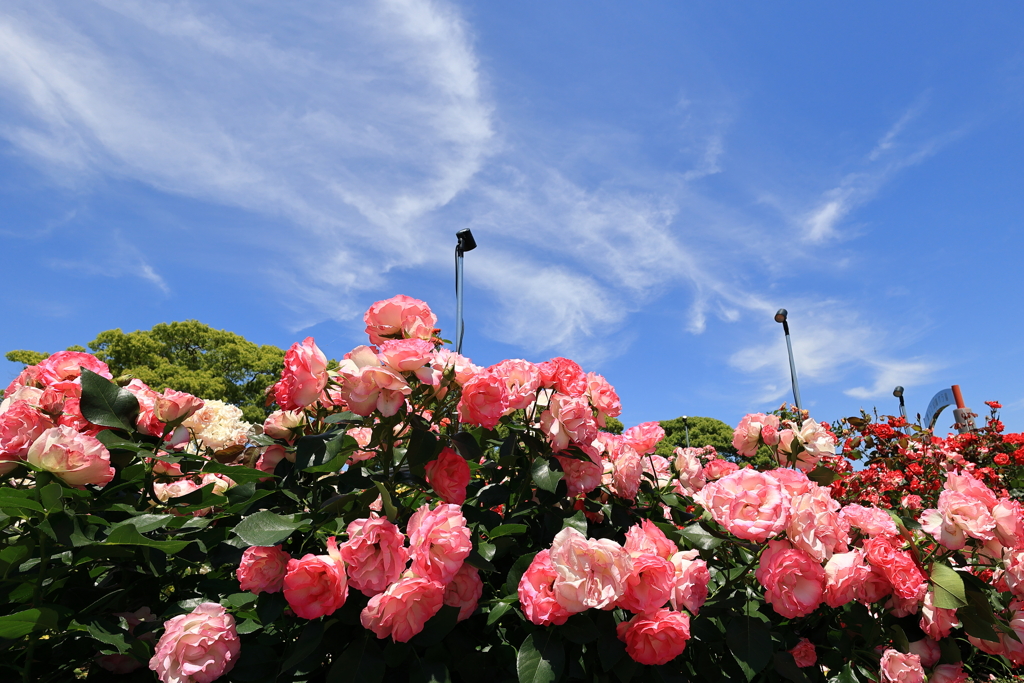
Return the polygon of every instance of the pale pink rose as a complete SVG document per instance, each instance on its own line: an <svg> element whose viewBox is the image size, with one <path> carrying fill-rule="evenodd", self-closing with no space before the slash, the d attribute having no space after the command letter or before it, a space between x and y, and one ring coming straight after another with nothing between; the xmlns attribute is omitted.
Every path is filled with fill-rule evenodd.
<svg viewBox="0 0 1024 683"><path fill-rule="evenodd" d="M561 464L567 488L567 494L571 498L588 493L601 485L602 481L603 466L592 461L560 456L556 455L556 459Z"/></svg>
<svg viewBox="0 0 1024 683"><path fill-rule="evenodd" d="M588 381L587 376L579 365L573 361L562 357L557 357L543 363L538 366L541 376L541 385L545 388L553 388L558 392L573 397L579 397L584 396L588 388Z"/></svg>
<svg viewBox="0 0 1024 683"><path fill-rule="evenodd" d="M240 564L236 572L240 585L240 590L253 592L255 594L280 592L283 588L284 579L291 556L279 546L251 546L243 552Z"/></svg>
<svg viewBox="0 0 1024 683"><path fill-rule="evenodd" d="M465 424L478 425L488 429L494 429L508 408L509 402L509 393L505 382L499 377L489 372L483 371L474 375L463 387L461 399L458 405L459 421Z"/></svg>
<svg viewBox="0 0 1024 683"><path fill-rule="evenodd" d="M277 466L284 459L294 460L294 454L292 458L288 458L289 455L284 447L278 444L275 444L264 448L257 461L256 468L261 471L273 474ZM265 481L271 479L268 477L260 481Z"/></svg>
<svg viewBox="0 0 1024 683"><path fill-rule="evenodd" d="M486 370L502 380L506 385L508 396L508 406L505 410L506 414L516 410L524 410L537 400L537 391L540 387L541 379L540 369L537 365L521 359L509 359L492 366Z"/></svg>
<svg viewBox="0 0 1024 683"><path fill-rule="evenodd" d="M938 640L949 636L953 627L960 623L955 609L939 608L934 605L934 590L928 590L920 607L921 616L920 621L920 627L931 639Z"/></svg>
<svg viewBox="0 0 1024 683"><path fill-rule="evenodd" d="M306 425L305 413L301 410L286 411L278 410L270 414L264 422L264 433L271 438L283 440L290 443L301 434L302 427Z"/></svg>
<svg viewBox="0 0 1024 683"><path fill-rule="evenodd" d="M928 683L969 683L969 678L963 670L962 662L954 664L942 664L935 667L928 679Z"/></svg>
<svg viewBox="0 0 1024 683"><path fill-rule="evenodd" d="M796 432L792 429L783 429L778 432L778 445L775 454L776 461L780 467L790 467L793 451L793 444L798 442L798 438Z"/></svg>
<svg viewBox="0 0 1024 683"><path fill-rule="evenodd" d="M155 408L159 394L138 378L134 378L123 388L135 396L139 403L140 411L135 423L138 430L144 434L158 437L162 436L165 425L156 417Z"/></svg>
<svg viewBox="0 0 1024 683"><path fill-rule="evenodd" d="M558 452L565 450L571 443L590 444L597 438L598 431L591 407L585 397L573 397L563 394L556 394L551 397L547 410L541 415L541 428L546 435L553 451Z"/></svg>
<svg viewBox="0 0 1024 683"><path fill-rule="evenodd" d="M1019 598L1024 598L1024 551L1012 551L1005 554L1003 561L1004 570L1000 577L1005 584L1006 590L1010 592L1015 596Z"/></svg>
<svg viewBox="0 0 1024 683"><path fill-rule="evenodd" d="M896 545L902 542L897 539L879 535L864 541L863 548L870 563L884 573L885 577L893 587L894 595L901 600L915 602L922 600L927 589L927 580L915 563L909 553L898 549Z"/></svg>
<svg viewBox="0 0 1024 683"><path fill-rule="evenodd" d="M703 468L703 476L707 482L718 480L735 472L740 469L737 464L727 460L719 458L716 458L709 461Z"/></svg>
<svg viewBox="0 0 1024 683"><path fill-rule="evenodd" d="M694 500L710 512L716 521L737 537L761 543L781 532L787 526L789 498L775 478L769 474L749 469L742 469L717 481L710 483L693 496Z"/></svg>
<svg viewBox="0 0 1024 683"><path fill-rule="evenodd" d="M960 492L969 499L980 501L990 511L998 502L996 495L989 487L968 473L949 472L944 486L945 490Z"/></svg>
<svg viewBox="0 0 1024 683"><path fill-rule="evenodd" d="M631 620L620 622L616 629L618 638L626 644L626 652L636 662L646 665L662 665L676 658L685 650L686 642L690 637L689 615L667 609L662 609L652 613L635 615Z"/></svg>
<svg viewBox="0 0 1024 683"><path fill-rule="evenodd" d="M415 372L426 366L433 360L434 346L431 342L423 339L400 339L396 340L385 340L379 344L379 357L384 365L398 372Z"/></svg>
<svg viewBox="0 0 1024 683"><path fill-rule="evenodd" d="M675 585L675 567L670 561L653 554L642 554L632 557L632 570L625 580L625 591L615 605L635 613L643 613L659 609L668 603Z"/></svg>
<svg viewBox="0 0 1024 683"><path fill-rule="evenodd" d="M468 358L448 349L443 348L436 350L430 368L441 377L446 372L451 374L458 385L463 386L477 373L483 371L482 367L477 366ZM421 381L436 386L437 382L424 379L425 375L417 374Z"/></svg>
<svg viewBox="0 0 1024 683"><path fill-rule="evenodd" d="M30 446L26 454L26 460L34 466L52 473L69 485L78 488L83 488L87 484L102 486L108 483L116 473L110 465L110 457L106 447L94 437L80 433L70 427L60 426L43 431Z"/></svg>
<svg viewBox="0 0 1024 683"><path fill-rule="evenodd" d="M991 511L992 516L996 523L995 532L996 537L1004 547L1014 549L1024 549L1024 509L1018 501L1008 498L1001 498Z"/></svg>
<svg viewBox="0 0 1024 683"><path fill-rule="evenodd" d="M804 471L811 471L817 463L818 459L823 456L835 456L836 438L825 426L809 418L801 425L798 435L806 452L800 454L797 465Z"/></svg>
<svg viewBox="0 0 1024 683"><path fill-rule="evenodd" d="M52 385L59 382L77 380L81 375L81 367L85 368L108 379L113 379L108 366L91 354L82 352L64 351L59 351L40 362L35 367L36 379L46 385Z"/></svg>
<svg viewBox="0 0 1024 683"><path fill-rule="evenodd" d="M678 551L677 545L668 539L662 530L651 521L645 518L640 524L633 525L626 533L624 548L633 558L643 554L653 554L668 560Z"/></svg>
<svg viewBox="0 0 1024 683"><path fill-rule="evenodd" d="M921 497L915 494L909 494L902 497L901 502L901 506L909 510L921 510L923 507L923 501Z"/></svg>
<svg viewBox="0 0 1024 683"><path fill-rule="evenodd" d="M301 343L295 342L285 354L281 379L273 386L273 394L279 406L284 410L296 410L315 403L326 386L328 378L326 369L327 363L326 355L316 346L313 337L308 337Z"/></svg>
<svg viewBox="0 0 1024 683"><path fill-rule="evenodd" d="M395 642L406 642L422 631L426 622L440 610L444 603L445 586L441 582L413 575L400 579L389 586L387 590L372 597L360 615L360 621L363 627L374 632L378 638L392 637Z"/></svg>
<svg viewBox="0 0 1024 683"><path fill-rule="evenodd" d="M930 638L923 638L918 640L910 642L909 647L910 654L915 654L919 656L922 667L926 669L930 669L937 663L941 656L941 652L940 647L937 641Z"/></svg>
<svg viewBox="0 0 1024 683"><path fill-rule="evenodd" d="M47 386L39 377L39 370L37 366L26 366L19 374L7 387L4 393L5 399L0 405L0 414L6 409L6 404L8 399L21 400L27 400L24 394L17 396L21 390L30 388L34 390L33 394L35 398L32 402L37 405L43 389Z"/></svg>
<svg viewBox="0 0 1024 683"><path fill-rule="evenodd" d="M627 429L622 435L625 443L629 445L640 454L643 455L654 452L657 444L665 438L665 433L659 422L645 422Z"/></svg>
<svg viewBox="0 0 1024 683"><path fill-rule="evenodd" d="M5 413L0 414L0 474L5 474L14 469L21 460L25 458L32 443L47 430L54 428L54 424L51 418L38 410L25 401L15 401Z"/></svg>
<svg viewBox="0 0 1024 683"><path fill-rule="evenodd" d="M995 521L989 513L989 508L981 501L961 492L947 489L940 493L937 509L930 509L922 512L920 518L922 530L931 535L943 546L952 550L962 549L965 545L968 537L984 541L994 538Z"/></svg>
<svg viewBox="0 0 1024 683"><path fill-rule="evenodd" d="M672 479L671 463L668 459L660 455L654 454L649 454L641 458L643 472L650 475L659 489L667 487L671 483Z"/></svg>
<svg viewBox="0 0 1024 683"><path fill-rule="evenodd" d="M410 338L428 340L433 338L437 319L425 302L403 295L398 295L389 299L375 302L364 315L364 321L367 325L366 330L372 344L380 344L389 339Z"/></svg>
<svg viewBox="0 0 1024 683"><path fill-rule="evenodd" d="M841 505L832 498L827 488L816 486L808 492L791 498L790 516L786 531L786 535L795 546L805 551L818 562L826 562L835 552L846 552L850 540L849 533L850 524L840 513Z"/></svg>
<svg viewBox="0 0 1024 683"><path fill-rule="evenodd" d="M802 550L785 541L769 541L769 547L762 553L755 577L765 589L765 599L780 615L790 619L805 616L813 612L822 602L825 585L825 573L821 565Z"/></svg>
<svg viewBox="0 0 1024 683"><path fill-rule="evenodd" d="M452 579L472 549L470 531L458 505L448 504L439 504L433 510L425 503L413 514L408 523L408 531L410 542L411 569L414 574L447 584Z"/></svg>
<svg viewBox="0 0 1024 683"><path fill-rule="evenodd" d="M444 447L437 458L427 463L425 467L426 480L444 502L456 505L462 505L466 498L466 489L470 481L471 475L470 469L465 459L452 449Z"/></svg>
<svg viewBox="0 0 1024 683"><path fill-rule="evenodd" d="M461 608L457 621L462 621L469 618L476 609L483 590L483 583L478 570L469 564L464 563L450 583L446 586L443 600L445 605Z"/></svg>
<svg viewBox="0 0 1024 683"><path fill-rule="evenodd" d="M163 423L178 422L187 418L203 407L204 401L190 394L165 388L162 394L157 395L154 408L155 417Z"/></svg>
<svg viewBox="0 0 1024 683"><path fill-rule="evenodd" d="M601 375L592 372L587 374L588 384L587 397L597 413L596 419L599 426L604 428L607 417L618 417L621 413L622 408L620 399L611 384Z"/></svg>
<svg viewBox="0 0 1024 683"><path fill-rule="evenodd" d="M707 599L710 574L705 561L699 558L696 550L677 552L670 558L675 570L674 586L670 599L673 610L681 611L685 608L694 615L698 614L700 608Z"/></svg>
<svg viewBox="0 0 1024 683"><path fill-rule="evenodd" d="M201 486L205 487L210 484L214 484L212 492L216 495L223 496L227 491L237 485L237 483L224 474L214 473L203 473L201 477Z"/></svg>
<svg viewBox="0 0 1024 683"><path fill-rule="evenodd" d="M388 585L398 580L405 568L410 553L404 546L405 538L399 528L387 519L371 512L370 517L355 520L347 526L348 540L339 546L339 552L346 565L349 585L370 597L384 591Z"/></svg>
<svg viewBox="0 0 1024 683"><path fill-rule="evenodd" d="M536 554L527 569L522 576L518 585L518 594L520 605L526 618L532 623L539 626L564 624L572 613L557 602L554 592L554 584L559 576L550 560L550 551L546 549Z"/></svg>
<svg viewBox="0 0 1024 683"><path fill-rule="evenodd" d="M677 448L673 451L675 456L674 467L678 475L678 489L683 495L691 496L705 486L706 480L699 455L703 449L691 448Z"/></svg>
<svg viewBox="0 0 1024 683"><path fill-rule="evenodd" d="M780 420L777 416L758 413L746 415L734 431L733 444L739 454L749 458L755 455L759 446L763 442L770 446L779 443L776 437L780 424Z"/></svg>
<svg viewBox="0 0 1024 683"><path fill-rule="evenodd" d="M365 449L370 443L373 436L373 432L372 428L366 427L350 428L346 433L353 438L361 449ZM364 450L357 450L350 455L347 462L350 464L371 459L377 456L376 451Z"/></svg>
<svg viewBox="0 0 1024 683"><path fill-rule="evenodd" d="M149 668L155 672L162 683L211 683L233 669L240 654L241 644L237 634L234 618L218 603L205 602L199 604L191 613L175 617L165 622L163 634L156 645L155 652L149 663Z"/></svg>
<svg viewBox="0 0 1024 683"><path fill-rule="evenodd" d="M858 528L865 534L869 536L883 535L896 536L899 532L892 518L887 511L877 508L869 508L854 504L843 506L842 513L851 526Z"/></svg>
<svg viewBox="0 0 1024 683"><path fill-rule="evenodd" d="M557 602L569 611L574 613L593 608L602 609L609 607L618 601L625 592L627 578L631 574L633 562L626 550L610 539L588 539L574 529L566 527L554 537L550 553L550 560L558 575L553 588Z"/></svg>
<svg viewBox="0 0 1024 683"><path fill-rule="evenodd" d="M886 649L882 656L880 664L881 683L925 683L925 674L918 655L914 654L904 654L892 649Z"/></svg>
<svg viewBox="0 0 1024 683"><path fill-rule="evenodd" d="M167 504L173 498L177 498L188 494L200 489L200 485L190 478L181 478L168 483L154 482L153 486L154 492L158 500Z"/></svg>
<svg viewBox="0 0 1024 683"><path fill-rule="evenodd" d="M815 665L817 661L816 652L814 644L806 638L801 638L796 646L788 651L793 657L797 667L804 668Z"/></svg>
<svg viewBox="0 0 1024 683"><path fill-rule="evenodd" d="M613 462L611 491L616 495L625 500L635 500L640 486L643 470L641 456L629 446L623 444L618 455Z"/></svg>
<svg viewBox="0 0 1024 683"><path fill-rule="evenodd" d="M771 474L780 484L789 496L793 497L807 493L817 486L814 482L810 481L805 472L798 469L784 468L771 469Z"/></svg>
<svg viewBox="0 0 1024 683"><path fill-rule="evenodd" d="M866 563L863 552L857 548L847 552L834 553L824 566L825 576L824 602L835 609L861 597L860 588L871 572L871 568Z"/></svg>
<svg viewBox="0 0 1024 683"><path fill-rule="evenodd" d="M342 359L337 369L341 383L340 393L352 412L365 417L377 410L385 417L393 416L404 404L407 396L412 393L412 388L401 374L390 368L382 366L377 356L369 347L362 346L356 348Z"/></svg>
<svg viewBox="0 0 1024 683"><path fill-rule="evenodd" d="M345 566L336 544L335 537L331 536L327 542L328 555L319 556L308 554L299 559L289 559L283 585L283 593L289 605L298 617L306 619L314 619L331 614L344 605L348 594L348 587Z"/></svg>

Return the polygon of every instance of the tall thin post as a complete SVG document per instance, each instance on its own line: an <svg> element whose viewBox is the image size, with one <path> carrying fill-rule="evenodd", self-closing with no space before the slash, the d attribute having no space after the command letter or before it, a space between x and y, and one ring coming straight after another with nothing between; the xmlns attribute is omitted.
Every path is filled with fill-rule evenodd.
<svg viewBox="0 0 1024 683"><path fill-rule="evenodd" d="M457 353L461 354L464 332L463 310L464 306L464 279L463 269L464 253L473 249L477 246L471 231L467 228L456 232L457 242L455 251L456 259L456 286L457 308L455 339Z"/></svg>
<svg viewBox="0 0 1024 683"><path fill-rule="evenodd" d="M790 367L792 387L795 403L798 410L802 410L802 404L799 389L794 357L788 323L788 313L786 309L779 309L774 318L776 322L782 323L786 340Z"/></svg>

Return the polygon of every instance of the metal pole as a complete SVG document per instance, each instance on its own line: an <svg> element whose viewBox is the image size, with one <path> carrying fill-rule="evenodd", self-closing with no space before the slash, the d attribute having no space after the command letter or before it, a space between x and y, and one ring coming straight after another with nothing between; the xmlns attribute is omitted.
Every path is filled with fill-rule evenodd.
<svg viewBox="0 0 1024 683"><path fill-rule="evenodd" d="M461 354L464 334L463 305L464 298L463 275L463 268L464 252L474 250L477 246L471 231L467 228L457 232L456 258L456 288L457 304L456 335L456 352Z"/></svg>
<svg viewBox="0 0 1024 683"><path fill-rule="evenodd" d="M690 441L688 425L688 419L687 415L682 417L685 431L686 447L690 449Z"/></svg>
<svg viewBox="0 0 1024 683"><path fill-rule="evenodd" d="M802 410L802 405L799 390L795 363L788 323L788 312L784 309L780 309L775 315L775 321L783 324L784 332L786 340L790 367L792 387L795 403L798 410Z"/></svg>

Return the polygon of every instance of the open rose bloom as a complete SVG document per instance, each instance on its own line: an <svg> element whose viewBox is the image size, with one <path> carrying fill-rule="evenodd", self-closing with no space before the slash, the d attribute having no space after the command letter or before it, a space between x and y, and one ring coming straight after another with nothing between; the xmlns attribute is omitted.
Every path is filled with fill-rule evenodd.
<svg viewBox="0 0 1024 683"><path fill-rule="evenodd" d="M209 683L216 680L234 668L240 653L241 645L236 629L235 620L221 605L209 602L198 605L191 613L172 618L164 624L164 632L157 644L149 666L157 675L162 683Z"/></svg>

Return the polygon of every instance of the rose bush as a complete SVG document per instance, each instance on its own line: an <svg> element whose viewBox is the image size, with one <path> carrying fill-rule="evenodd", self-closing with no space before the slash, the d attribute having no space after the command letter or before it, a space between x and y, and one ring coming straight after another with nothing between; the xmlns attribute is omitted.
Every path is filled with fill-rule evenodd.
<svg viewBox="0 0 1024 683"><path fill-rule="evenodd" d="M237 407L167 389L158 392L136 380L120 387L97 358L76 352L57 354L18 375L0 402L0 605L0 667L6 680L316 681L677 681L957 681L1007 672L1024 662L1024 527L1015 467L1024 463L1024 439L1004 434L995 414L977 432L943 439L893 419L881 424L857 417L834 427L788 409L744 416L732 439L740 457L721 457L711 448L678 448L669 458L656 452L666 433L651 421L612 435L601 428L621 411L620 399L606 379L563 357L536 364L515 358L483 368L446 348L427 304L401 295L372 305L365 318L369 340L332 363L311 337L292 346L268 400L275 408L263 425L245 423ZM868 458L868 467L855 472L850 460Z"/></svg>

